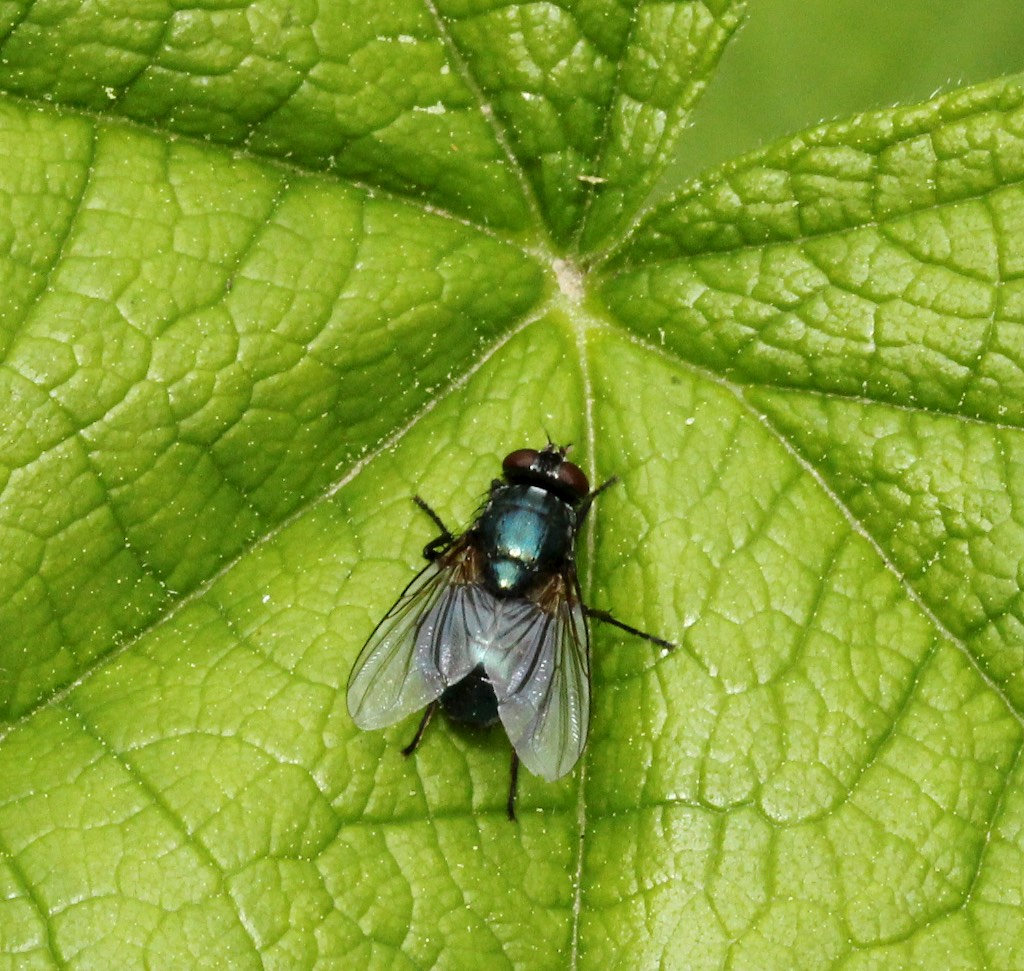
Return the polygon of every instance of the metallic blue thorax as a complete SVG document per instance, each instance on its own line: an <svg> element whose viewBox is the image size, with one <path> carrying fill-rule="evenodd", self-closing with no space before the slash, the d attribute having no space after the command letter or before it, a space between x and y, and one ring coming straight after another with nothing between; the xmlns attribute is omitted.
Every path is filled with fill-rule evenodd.
<svg viewBox="0 0 1024 971"><path fill-rule="evenodd" d="M524 596L538 580L545 580L572 558L577 516L572 506L546 489L522 484L506 484L495 488L476 525L481 551L484 555L484 582L488 589L497 596Z"/></svg>

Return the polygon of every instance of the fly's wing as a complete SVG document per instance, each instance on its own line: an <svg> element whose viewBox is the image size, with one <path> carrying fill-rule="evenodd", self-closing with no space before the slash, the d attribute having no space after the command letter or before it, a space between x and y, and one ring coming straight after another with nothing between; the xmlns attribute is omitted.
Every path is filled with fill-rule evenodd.
<svg viewBox="0 0 1024 971"><path fill-rule="evenodd" d="M481 601L489 595L475 583L474 551L463 543L429 565L414 579L372 633L356 661L348 682L347 703L352 719L361 729L376 729L389 726L437 699L447 686L464 678L475 665L471 652L472 636L482 622L489 622L490 606Z"/></svg>
<svg viewBox="0 0 1024 971"><path fill-rule="evenodd" d="M574 577L557 575L537 599L512 599L500 601L500 633L494 641L504 649L494 649L484 656L484 665L498 700L499 717L519 758L531 772L551 782L570 771L579 759L588 735L590 711L589 644L586 621Z"/></svg>

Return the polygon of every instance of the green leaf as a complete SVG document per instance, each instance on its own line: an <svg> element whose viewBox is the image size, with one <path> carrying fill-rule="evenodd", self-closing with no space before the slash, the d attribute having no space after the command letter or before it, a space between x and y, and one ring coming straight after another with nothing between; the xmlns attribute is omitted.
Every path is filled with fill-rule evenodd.
<svg viewBox="0 0 1024 971"><path fill-rule="evenodd" d="M809 4L802 0L774 0L754 5L698 108L676 167L678 180L822 120L843 118L854 112L933 99L938 93L1019 70L1024 18L1018 0L906 0L893 4L865 4L860 0L831 0L826 4Z"/></svg>
<svg viewBox="0 0 1024 971"><path fill-rule="evenodd" d="M672 147L740 15L739 3L421 4L259 4L225 7L7 5L0 71L0 349L0 713L0 966L15 968L799 968L1019 968L1024 960L1022 726L1024 491L1024 85L1012 78L801 133L649 202ZM509 746L501 731L473 735L436 723L412 759L399 756L415 725L359 733L345 709L347 671L374 624L417 570L434 527L409 499L419 493L454 527L468 524L507 450L545 440L568 441L594 481L621 478L598 502L579 555L589 603L680 644L671 654L605 625L593 630L593 728L579 768L553 785L522 773L517 824L505 819Z"/></svg>

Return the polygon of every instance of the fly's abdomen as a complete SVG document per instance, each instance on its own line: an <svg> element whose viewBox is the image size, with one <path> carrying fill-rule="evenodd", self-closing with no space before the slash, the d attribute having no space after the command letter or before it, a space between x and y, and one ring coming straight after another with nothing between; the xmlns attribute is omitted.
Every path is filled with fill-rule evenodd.
<svg viewBox="0 0 1024 971"><path fill-rule="evenodd" d="M572 554L575 514L568 504L547 490L526 485L510 485L496 489L479 520L480 545L484 560L483 570L487 586L498 596L523 596L539 578L546 579L561 567Z"/></svg>
<svg viewBox="0 0 1024 971"><path fill-rule="evenodd" d="M498 702L494 689L488 679L483 665L479 664L462 680L445 689L439 700L447 715L455 721L468 725L479 727L487 727L497 722L499 717Z"/></svg>

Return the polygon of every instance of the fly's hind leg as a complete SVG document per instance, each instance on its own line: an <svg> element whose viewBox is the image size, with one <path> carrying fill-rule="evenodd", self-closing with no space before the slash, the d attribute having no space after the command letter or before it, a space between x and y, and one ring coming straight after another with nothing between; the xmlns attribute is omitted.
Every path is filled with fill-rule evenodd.
<svg viewBox="0 0 1024 971"><path fill-rule="evenodd" d="M423 550L423 557L432 563L454 542L455 537L428 503L418 495L414 495L413 500L420 509L424 511L441 531L440 535L426 545Z"/></svg>
<svg viewBox="0 0 1024 971"><path fill-rule="evenodd" d="M517 752L513 749L512 755L509 790L507 802L507 813L509 821L516 822L515 804L517 791L518 773L519 765L520 761Z"/></svg>
<svg viewBox="0 0 1024 971"><path fill-rule="evenodd" d="M407 757L413 753L419 745L434 712L439 702L434 701L427 706L416 732L409 744L402 748L402 755Z"/></svg>

